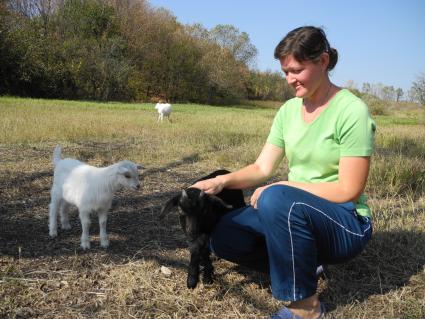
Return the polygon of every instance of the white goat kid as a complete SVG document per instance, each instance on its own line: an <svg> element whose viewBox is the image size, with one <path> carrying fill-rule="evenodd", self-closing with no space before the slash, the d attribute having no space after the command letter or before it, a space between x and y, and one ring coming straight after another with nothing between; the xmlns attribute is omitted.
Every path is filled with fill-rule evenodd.
<svg viewBox="0 0 425 319"><path fill-rule="evenodd" d="M113 194L122 187L129 188L136 190L140 188L138 169L143 167L129 161L122 161L107 167L100 168L88 165L80 161L68 158L62 160L60 146L56 146L53 154L54 174L54 178L51 193L51 201L49 207L49 234L52 238L57 236L57 213L60 209L61 229L71 229L68 214L68 209L70 204L75 205L78 209L82 227L81 246L84 249L90 249L89 229L90 225L90 214L97 211L99 222L101 247L106 248L109 246L108 236L106 231L107 213L111 206L112 202Z"/></svg>
<svg viewBox="0 0 425 319"><path fill-rule="evenodd" d="M155 105L155 109L157 110L159 114L157 122L163 121L164 117L167 117L170 122L171 122L170 115L172 111L172 107L171 104L167 103L158 103Z"/></svg>

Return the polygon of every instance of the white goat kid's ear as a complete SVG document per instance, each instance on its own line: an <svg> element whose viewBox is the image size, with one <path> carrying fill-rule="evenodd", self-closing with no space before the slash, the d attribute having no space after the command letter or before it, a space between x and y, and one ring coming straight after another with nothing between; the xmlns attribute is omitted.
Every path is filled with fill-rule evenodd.
<svg viewBox="0 0 425 319"><path fill-rule="evenodd" d="M122 166L118 168L118 173L124 175L125 175L125 174L130 172L128 168Z"/></svg>

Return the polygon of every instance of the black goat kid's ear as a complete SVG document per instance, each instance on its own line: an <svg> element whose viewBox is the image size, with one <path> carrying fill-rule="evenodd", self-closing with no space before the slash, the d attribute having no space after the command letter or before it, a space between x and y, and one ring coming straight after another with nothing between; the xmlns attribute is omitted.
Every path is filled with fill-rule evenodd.
<svg viewBox="0 0 425 319"><path fill-rule="evenodd" d="M226 203L220 198L216 196L212 195L209 195L210 199L212 202L212 203L227 209L232 209L233 207L233 206Z"/></svg>
<svg viewBox="0 0 425 319"><path fill-rule="evenodd" d="M186 190L183 189L181 194L182 200L183 201L184 201L188 200L188 196Z"/></svg>
<svg viewBox="0 0 425 319"><path fill-rule="evenodd" d="M179 202L180 195L176 195L168 201L162 209L159 215L159 219L163 219L172 209L178 205L178 200Z"/></svg>

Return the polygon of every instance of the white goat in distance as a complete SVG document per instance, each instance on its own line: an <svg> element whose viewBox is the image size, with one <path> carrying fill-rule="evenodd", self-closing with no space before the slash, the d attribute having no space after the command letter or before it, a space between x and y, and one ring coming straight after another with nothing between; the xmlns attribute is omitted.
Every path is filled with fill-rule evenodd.
<svg viewBox="0 0 425 319"><path fill-rule="evenodd" d="M82 225L81 247L84 249L90 249L90 243L89 231L90 223L90 214L97 211L99 222L101 247L106 248L109 246L108 236L106 231L107 213L111 206L113 194L122 187L129 188L136 190L140 188L138 169L143 167L130 161L122 161L107 167L100 168L88 165L78 160L69 158L61 159L61 148L58 144L55 149L53 154L54 176L51 192L51 201L49 207L49 234L52 238L57 236L57 213L60 209L61 228L66 230L71 229L68 214L68 209L70 204L74 205L78 208L80 220Z"/></svg>
<svg viewBox="0 0 425 319"><path fill-rule="evenodd" d="M172 108L171 104L167 103L157 103L155 106L155 108L158 112L159 114L157 122L162 122L164 117L167 117L170 122L171 122L170 115L172 111Z"/></svg>

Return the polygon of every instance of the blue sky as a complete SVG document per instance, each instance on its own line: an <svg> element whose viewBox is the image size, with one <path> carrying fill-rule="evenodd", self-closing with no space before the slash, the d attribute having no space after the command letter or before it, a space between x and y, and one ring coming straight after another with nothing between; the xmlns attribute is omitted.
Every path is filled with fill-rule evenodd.
<svg viewBox="0 0 425 319"><path fill-rule="evenodd" d="M215 0L211 1L193 0L148 0L153 7L163 7L171 11L180 23L187 24L200 23L209 29L219 24L231 24L241 31L249 34L251 42L258 49L257 66L258 70L280 70L279 62L273 59L274 48L287 32L299 26L308 25L320 26L324 28L331 46L337 49L339 53L338 64L331 74L332 81L338 85L345 85L350 79L360 88L364 82L384 84L402 88L406 92L421 73L425 73L425 0L395 0L317 1L299 0L295 1L261 0L248 1L236 0Z"/></svg>

